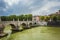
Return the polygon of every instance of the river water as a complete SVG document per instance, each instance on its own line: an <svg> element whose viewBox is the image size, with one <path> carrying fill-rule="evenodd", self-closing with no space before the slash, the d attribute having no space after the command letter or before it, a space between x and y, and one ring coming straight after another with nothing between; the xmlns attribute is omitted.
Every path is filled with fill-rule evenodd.
<svg viewBox="0 0 60 40"><path fill-rule="evenodd" d="M37 27L25 30L21 32L17 32L12 34L10 32L9 36L5 37L1 39L0 40L60 40L60 27L48 27L41 26ZM8 31L8 33L9 33L9 32Z"/></svg>

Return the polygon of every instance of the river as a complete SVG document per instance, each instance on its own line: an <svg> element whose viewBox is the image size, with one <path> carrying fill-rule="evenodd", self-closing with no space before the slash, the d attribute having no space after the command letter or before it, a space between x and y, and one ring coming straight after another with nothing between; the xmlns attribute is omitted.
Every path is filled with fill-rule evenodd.
<svg viewBox="0 0 60 40"><path fill-rule="evenodd" d="M25 30L21 32L18 32L11 34L10 33L8 37L5 37L1 39L0 40L56 40L60 40L60 27L48 27L41 26L37 27ZM8 38L9 39L7 39L7 38Z"/></svg>

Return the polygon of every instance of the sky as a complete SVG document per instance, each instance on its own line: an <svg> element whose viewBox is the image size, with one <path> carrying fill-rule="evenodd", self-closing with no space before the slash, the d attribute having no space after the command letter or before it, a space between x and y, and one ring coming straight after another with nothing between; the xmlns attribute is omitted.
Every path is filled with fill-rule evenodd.
<svg viewBox="0 0 60 40"><path fill-rule="evenodd" d="M53 13L59 10L60 10L60 0L0 0L0 16L15 15L27 14L38 15L48 15Z"/></svg>

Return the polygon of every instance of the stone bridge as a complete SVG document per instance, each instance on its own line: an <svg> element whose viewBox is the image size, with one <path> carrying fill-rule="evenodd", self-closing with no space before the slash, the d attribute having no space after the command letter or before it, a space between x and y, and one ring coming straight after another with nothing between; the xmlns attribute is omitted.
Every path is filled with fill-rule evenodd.
<svg viewBox="0 0 60 40"><path fill-rule="evenodd" d="M24 23L27 25L29 25L29 24L34 22L32 21L2 21L1 23L5 25L9 25L12 24L16 26L18 25L19 26Z"/></svg>
<svg viewBox="0 0 60 40"><path fill-rule="evenodd" d="M20 27L18 26L25 25L25 27L28 27L26 28L31 27L29 26L33 24L33 21L1 21L0 24L1 22L4 26L11 25L12 28L14 29L18 29Z"/></svg>
<svg viewBox="0 0 60 40"><path fill-rule="evenodd" d="M47 23L46 22L42 22L38 21L39 22L33 21L0 21L0 24L1 22L4 26L11 25L12 29L15 30L19 28L19 26L23 25L25 29L26 28L30 28L32 24L33 25L38 24L39 25L46 25ZM34 24L34 23L35 23L36 24Z"/></svg>
<svg viewBox="0 0 60 40"><path fill-rule="evenodd" d="M22 29L28 28L32 27L30 26L35 22L31 21L0 21L0 25L1 23L0 28L0 36L3 35L3 31L6 26L10 25L12 29L12 31L16 31L20 30L19 27L19 26L24 25L22 27L24 28Z"/></svg>
<svg viewBox="0 0 60 40"><path fill-rule="evenodd" d="M3 35L3 31L6 26L9 25L11 26L12 30L12 31L16 31L20 30L19 27L20 25L20 28L22 24L23 26L22 25L23 29L30 28L33 24L33 26L38 25L47 25L47 22L42 21L44 22L38 21L0 21L0 25L1 23L0 28L0 36Z"/></svg>

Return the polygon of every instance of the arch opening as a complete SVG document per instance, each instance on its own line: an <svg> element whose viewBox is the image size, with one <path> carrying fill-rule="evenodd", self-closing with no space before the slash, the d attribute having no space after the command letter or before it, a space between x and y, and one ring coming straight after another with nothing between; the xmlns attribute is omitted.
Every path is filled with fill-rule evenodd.
<svg viewBox="0 0 60 40"><path fill-rule="evenodd" d="M8 24L11 26L12 30L12 31L16 31L19 30L19 27L14 25L15 24Z"/></svg>
<svg viewBox="0 0 60 40"><path fill-rule="evenodd" d="M32 23L29 23L29 26L32 26Z"/></svg>
<svg viewBox="0 0 60 40"><path fill-rule="evenodd" d="M13 24L9 24L12 28L16 28L17 27Z"/></svg>
<svg viewBox="0 0 60 40"><path fill-rule="evenodd" d="M28 26L24 23L21 24L23 29L26 29L27 27Z"/></svg>

